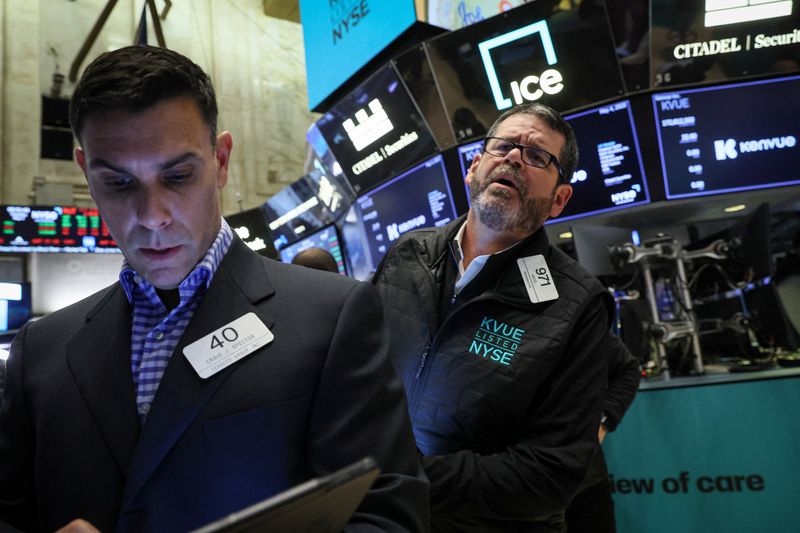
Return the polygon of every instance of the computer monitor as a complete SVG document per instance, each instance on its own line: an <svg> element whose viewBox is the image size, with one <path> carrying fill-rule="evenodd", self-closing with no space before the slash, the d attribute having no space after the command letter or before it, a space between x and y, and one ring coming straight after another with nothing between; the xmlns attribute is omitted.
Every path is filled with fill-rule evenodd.
<svg viewBox="0 0 800 533"><path fill-rule="evenodd" d="M2 234L0 234L0 252L40 252L95 253L121 253L96 208L91 208L68 206L35 206L5 205L0 207L0 216L2 220Z"/></svg>
<svg viewBox="0 0 800 533"><path fill-rule="evenodd" d="M618 272L619 268L612 259L608 248L634 242L638 239L638 235L633 229L609 226L573 224L570 229L574 245L576 258L581 265L592 274L597 277L612 276Z"/></svg>
<svg viewBox="0 0 800 533"><path fill-rule="evenodd" d="M273 243L273 238L268 226L263 210L260 208L254 208L237 213L224 216L231 228L247 246L261 255L275 259L277 259L278 256Z"/></svg>
<svg viewBox="0 0 800 533"><path fill-rule="evenodd" d="M615 103L593 108L565 116L576 135L579 151L579 165L569 181L573 188L573 194L560 216L547 222L553 223L649 203L650 197L630 102L624 100Z"/></svg>
<svg viewBox="0 0 800 533"><path fill-rule="evenodd" d="M729 227L690 242L686 248L690 251L701 249L718 240L725 241L727 250L725 259L719 262L724 269L729 281L734 284L745 282L748 283L770 277L774 274L774 262L772 254L769 204L763 203L745 217L733 222Z"/></svg>
<svg viewBox="0 0 800 533"><path fill-rule="evenodd" d="M273 236L275 249L279 250L313 232L334 222L334 217L317 194L319 187L311 178L303 176L268 199L262 207Z"/></svg>
<svg viewBox="0 0 800 533"><path fill-rule="evenodd" d="M426 123L396 71L393 63L388 63L331 108L316 122L316 126L356 194L362 194L403 169L434 154L438 148Z"/></svg>
<svg viewBox="0 0 800 533"><path fill-rule="evenodd" d="M331 225L306 236L300 240L281 249L279 253L281 261L291 263L295 256L299 253L310 248L320 248L329 252L333 257L336 262L339 273L343 275L347 274L341 243L335 226Z"/></svg>
<svg viewBox="0 0 800 533"><path fill-rule="evenodd" d="M375 269L393 243L404 233L419 228L445 225L457 217L442 157L437 155L357 198L350 213L345 217L343 229L346 250L352 269L352 275L358 279L367 279Z"/></svg>
<svg viewBox="0 0 800 533"><path fill-rule="evenodd" d="M682 198L798 184L800 180L800 123L797 119L800 114L800 75L780 78L656 93L652 96L666 195L668 199Z"/></svg>

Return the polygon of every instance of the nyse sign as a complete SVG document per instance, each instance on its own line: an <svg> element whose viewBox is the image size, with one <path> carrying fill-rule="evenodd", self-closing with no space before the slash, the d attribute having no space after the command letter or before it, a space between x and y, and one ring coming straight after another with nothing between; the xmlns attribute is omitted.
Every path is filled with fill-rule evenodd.
<svg viewBox="0 0 800 533"><path fill-rule="evenodd" d="M545 94L554 95L564 90L564 80L562 75L556 68L549 68L538 74L531 74L519 80L512 81L509 88L513 97L513 101L501 87L495 66L491 56L492 50L518 40L535 34L539 35L547 63L551 67L557 63L557 59L546 20L542 20L482 42L478 46L483 63L495 101L498 110L506 109L515 104L519 105L525 101L536 101Z"/></svg>

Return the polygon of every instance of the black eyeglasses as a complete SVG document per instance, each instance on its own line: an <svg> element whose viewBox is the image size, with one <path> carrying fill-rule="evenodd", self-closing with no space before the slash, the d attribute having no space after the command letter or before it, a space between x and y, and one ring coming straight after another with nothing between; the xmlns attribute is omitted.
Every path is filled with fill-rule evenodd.
<svg viewBox="0 0 800 533"><path fill-rule="evenodd" d="M484 152L497 157L505 157L515 148L520 149L522 161L527 165L539 168L547 168L551 163L554 164L558 172L560 181L564 180L563 170L556 156L540 148L536 147L523 145L504 138L494 137L486 137L484 144Z"/></svg>

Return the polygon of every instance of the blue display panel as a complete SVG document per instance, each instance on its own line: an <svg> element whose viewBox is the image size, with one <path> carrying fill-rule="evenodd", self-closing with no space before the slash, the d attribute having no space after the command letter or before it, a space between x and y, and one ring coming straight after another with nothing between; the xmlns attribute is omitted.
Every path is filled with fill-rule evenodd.
<svg viewBox="0 0 800 533"><path fill-rule="evenodd" d="M512 106L537 100L561 111L578 108L621 95L623 86L604 3L594 6L583 3L574 3L566 9L551 2L531 2L506 12L427 41L425 46L457 143L484 135L497 116Z"/></svg>
<svg viewBox="0 0 800 533"><path fill-rule="evenodd" d="M457 217L441 154L423 163L418 165L380 186L357 198L350 213L346 216L343 230L348 259L352 268L352 275L358 279L367 279L391 246L403 234L417 228L446 225Z"/></svg>
<svg viewBox="0 0 800 533"><path fill-rule="evenodd" d="M668 199L789 185L800 183L800 147L797 143L800 133L800 76L660 93L652 95L666 194Z"/></svg>
<svg viewBox="0 0 800 533"><path fill-rule="evenodd" d="M329 110L315 125L318 129L355 193L360 194L382 182L397 172L433 155L438 148L426 124L392 64L388 64L359 86Z"/></svg>
<svg viewBox="0 0 800 533"><path fill-rule="evenodd" d="M416 22L415 6L412 0L377 1L373 0L300 0L300 7L305 51L309 108L313 110L371 59L408 28Z"/></svg>
<svg viewBox="0 0 800 533"><path fill-rule="evenodd" d="M310 248L320 248L326 250L334 257L340 274L346 275L346 268L341 246L335 226L330 226L307 236L295 243L287 246L280 250L280 257L283 262L290 263L298 253Z"/></svg>
<svg viewBox="0 0 800 533"><path fill-rule="evenodd" d="M96 208L64 206L26 206L9 205L0 207L0 215L2 219L2 234L0 234L0 252L22 252L121 253L101 218Z"/></svg>
<svg viewBox="0 0 800 533"><path fill-rule="evenodd" d="M630 103L625 100L612 104L595 108L565 117L572 127L577 139L579 151L579 165L570 180L574 192L561 216L548 222L557 222L647 203L650 199Z"/></svg>

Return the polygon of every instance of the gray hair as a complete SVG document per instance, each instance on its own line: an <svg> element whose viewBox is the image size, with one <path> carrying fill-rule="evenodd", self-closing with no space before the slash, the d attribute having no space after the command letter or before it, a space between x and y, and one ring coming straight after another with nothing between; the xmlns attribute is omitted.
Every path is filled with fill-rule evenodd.
<svg viewBox="0 0 800 533"><path fill-rule="evenodd" d="M518 114L532 115L544 121L547 126L564 136L565 142L558 159L562 169L564 181L568 184L577 167L579 154L576 137L570 125L558 111L542 103L534 102L524 104L511 108L500 115L492 125L487 133L487 137L494 136L501 123L511 116Z"/></svg>

